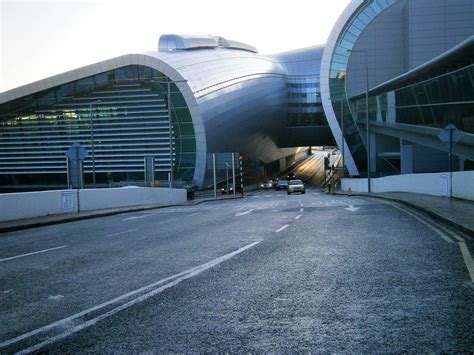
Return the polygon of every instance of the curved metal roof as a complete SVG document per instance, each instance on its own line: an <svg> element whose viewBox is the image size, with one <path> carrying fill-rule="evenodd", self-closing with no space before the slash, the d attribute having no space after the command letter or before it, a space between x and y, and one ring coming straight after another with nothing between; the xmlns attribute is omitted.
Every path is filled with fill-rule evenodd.
<svg viewBox="0 0 474 355"><path fill-rule="evenodd" d="M176 50L202 49L209 48L215 48L220 47L224 48L242 50L256 53L258 52L256 48L250 45L240 42L226 39L225 37L206 35L202 36L190 35L166 34L160 37L158 48L159 52L164 52Z"/></svg>

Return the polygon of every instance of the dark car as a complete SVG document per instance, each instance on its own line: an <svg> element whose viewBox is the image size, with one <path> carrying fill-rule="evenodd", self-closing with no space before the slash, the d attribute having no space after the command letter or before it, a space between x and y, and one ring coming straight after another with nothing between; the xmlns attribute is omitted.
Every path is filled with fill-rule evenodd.
<svg viewBox="0 0 474 355"><path fill-rule="evenodd" d="M229 191L227 191L227 186L223 186L221 189L221 194L233 194L233 186L231 185L229 185ZM241 185L237 185L236 188L236 193L241 193L242 191Z"/></svg>
<svg viewBox="0 0 474 355"><path fill-rule="evenodd" d="M288 187L288 182L285 180L279 180L276 185L275 188L277 191L280 190L286 190Z"/></svg>
<svg viewBox="0 0 474 355"><path fill-rule="evenodd" d="M287 180L291 180L295 179L295 174L296 173L292 172L288 174L286 178Z"/></svg>

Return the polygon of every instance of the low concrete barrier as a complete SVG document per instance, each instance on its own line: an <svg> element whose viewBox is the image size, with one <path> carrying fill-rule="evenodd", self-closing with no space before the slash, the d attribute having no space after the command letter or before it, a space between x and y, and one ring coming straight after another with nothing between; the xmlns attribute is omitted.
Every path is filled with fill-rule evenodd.
<svg viewBox="0 0 474 355"><path fill-rule="evenodd" d="M185 202L187 198L185 189L151 188L138 188L91 189L79 190L79 205L80 211L88 211L115 208L145 205L170 205ZM57 190L53 191L0 194L0 221L5 221L44 216L65 213L71 213L78 212L77 194L77 190Z"/></svg>
<svg viewBox="0 0 474 355"><path fill-rule="evenodd" d="M439 196L449 196L449 173L430 173L428 174L412 174L398 175L371 179L371 188L373 193L390 192L411 192ZM461 172L453 172L453 183L452 187L453 197L470 200L474 200L474 171L465 171ZM342 179L341 188L344 192L351 188L353 192L367 192L367 179Z"/></svg>

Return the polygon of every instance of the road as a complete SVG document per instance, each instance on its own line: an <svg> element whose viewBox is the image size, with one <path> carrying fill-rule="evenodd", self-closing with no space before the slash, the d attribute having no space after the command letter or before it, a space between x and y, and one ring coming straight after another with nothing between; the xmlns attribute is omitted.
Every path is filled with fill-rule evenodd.
<svg viewBox="0 0 474 355"><path fill-rule="evenodd" d="M263 191L252 193L243 199L212 202L188 207L178 207L126 214L41 228L1 235L0 266L0 354L18 351L62 353L81 352L107 353L114 352L279 352L302 351L325 352L472 352L474 348L474 288L461 248L462 244L473 251L473 239L413 211L371 199L328 195L310 188L305 195L287 195L283 192Z"/></svg>
<svg viewBox="0 0 474 355"><path fill-rule="evenodd" d="M307 159L296 167L292 172L294 172L296 176L312 186L321 186L325 180L324 163L324 157L328 155L328 151L313 151L313 154ZM337 166L340 158L340 154L331 155L330 154L329 158L330 165L334 165Z"/></svg>

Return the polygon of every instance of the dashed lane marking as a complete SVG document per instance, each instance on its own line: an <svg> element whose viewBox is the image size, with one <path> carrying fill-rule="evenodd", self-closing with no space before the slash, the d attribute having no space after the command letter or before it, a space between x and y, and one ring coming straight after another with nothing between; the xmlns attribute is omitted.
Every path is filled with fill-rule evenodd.
<svg viewBox="0 0 474 355"><path fill-rule="evenodd" d="M203 213L201 212L198 212L188 215L189 217L197 215Z"/></svg>
<svg viewBox="0 0 474 355"><path fill-rule="evenodd" d="M249 214L253 211L255 210L253 209L243 212L240 212L235 214L236 217Z"/></svg>
<svg viewBox="0 0 474 355"><path fill-rule="evenodd" d="M125 231L112 234L108 235L107 236L107 237L111 237L120 235L129 233L139 230L137 229L131 229L133 230L129 230Z"/></svg>
<svg viewBox="0 0 474 355"><path fill-rule="evenodd" d="M275 232L278 233L282 231L288 227L290 225L286 224L288 225L285 225L276 230Z"/></svg>
<svg viewBox="0 0 474 355"><path fill-rule="evenodd" d="M121 311L141 303L152 297L161 293L166 290L175 286L185 280L192 278L253 247L259 244L262 241L256 241L232 252L205 263L198 266L184 271L135 290L106 302L37 329L0 343L0 350L6 347L20 342L26 340L26 345L35 344L23 349L22 344L15 345L20 349L20 353L32 353L67 337L89 327L93 326L100 321L109 317Z"/></svg>
<svg viewBox="0 0 474 355"><path fill-rule="evenodd" d="M298 215L293 219L297 220L301 218L301 215Z"/></svg>
<svg viewBox="0 0 474 355"><path fill-rule="evenodd" d="M144 218L155 215L153 214L144 214L146 215L137 216L129 217L125 219L122 220L125 221Z"/></svg>
<svg viewBox="0 0 474 355"><path fill-rule="evenodd" d="M173 222L179 219L176 218L174 219L168 220L160 222L159 223L159 224L163 224Z"/></svg>
<svg viewBox="0 0 474 355"><path fill-rule="evenodd" d="M0 262L11 260L19 258L37 254L43 253L47 252L64 248L68 247L68 245L64 245L62 246L56 247L29 253L24 254L0 259Z"/></svg>
<svg viewBox="0 0 474 355"><path fill-rule="evenodd" d="M300 212L303 212L305 210L302 208L300 208Z"/></svg>

